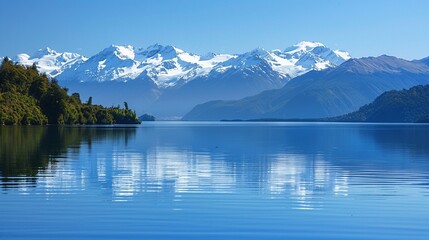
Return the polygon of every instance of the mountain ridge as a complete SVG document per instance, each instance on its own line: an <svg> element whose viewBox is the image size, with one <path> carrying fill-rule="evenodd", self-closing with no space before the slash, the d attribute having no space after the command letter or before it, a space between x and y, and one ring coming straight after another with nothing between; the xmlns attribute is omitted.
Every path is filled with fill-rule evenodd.
<svg viewBox="0 0 429 240"><path fill-rule="evenodd" d="M130 45L111 45L90 57L84 57L78 54L71 54L75 58L61 62L60 53L50 49L41 50L36 57L24 57L18 58L20 64L27 65L37 64L39 70L57 79L72 91L80 92L83 98L94 97L101 105L116 105L126 101L139 113L148 113L161 118L180 118L197 104L216 99L232 100L256 94L265 90L279 88L285 85L290 79L313 70L319 71L325 69L335 67L351 57L346 51L333 50L318 42L301 42L283 50L276 50L268 51L262 48L257 48L241 54L222 54L210 53L203 55L193 54L173 46L156 44L143 48L137 48Z"/></svg>
<svg viewBox="0 0 429 240"><path fill-rule="evenodd" d="M331 68L320 71L312 71L293 79L280 89L263 92L259 94L234 101L213 101L195 106L193 110L184 116L183 120L207 120L260 119L269 118L273 119L304 118L302 119L332 117L348 113L356 110L362 106L369 103L382 93L386 91L407 88L417 85L429 83L429 66L420 63L383 55L384 56L355 59L350 59L336 68Z"/></svg>
<svg viewBox="0 0 429 240"><path fill-rule="evenodd" d="M303 41L287 48L283 51L277 50L267 51L261 48L257 48L242 54L212 54L199 55L187 52L174 46L157 44L151 45L146 48L136 48L130 45L111 45L90 57L85 57L77 53L71 53L67 52L61 53L49 48L40 49L34 54L19 54L12 60L24 65L31 65L35 63L40 71L45 73L49 76L58 78L59 81L68 79L72 74L68 73L61 77L62 73L76 63L83 66L75 66L70 70L76 72L76 77L79 82L116 80L125 81L138 78L143 78L142 73L150 78L161 88L174 86L176 82L183 82L183 79L190 79L208 74L211 70L222 71L228 67L239 67L244 62L234 61L235 58L242 59L260 58L267 61L274 70L291 78L310 70L319 70L329 67L333 67L350 58L349 52L337 50L332 50L320 43ZM95 76L103 71L107 66L112 60L111 68L106 69L107 73L98 78ZM60 61L60 58L55 63L55 57L66 56L66 60L74 60L74 62ZM92 60L93 64L85 63ZM61 67L54 69L49 66ZM47 63L48 57L51 62Z"/></svg>

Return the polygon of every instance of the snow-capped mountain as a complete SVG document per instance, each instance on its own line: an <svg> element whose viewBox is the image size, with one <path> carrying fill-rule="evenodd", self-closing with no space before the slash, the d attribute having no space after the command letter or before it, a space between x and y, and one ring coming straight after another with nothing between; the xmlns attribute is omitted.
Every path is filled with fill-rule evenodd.
<svg viewBox="0 0 429 240"><path fill-rule="evenodd" d="M206 74L196 74L191 77L187 83L175 88L171 91L167 91L153 104L147 109L152 113L158 116L165 116L169 115L180 116L191 110L194 105L212 100L230 100L253 95L269 89L275 89L284 86L290 79L303 74L311 70L320 70L336 66L340 64L351 57L347 52L331 50L320 43L310 42L301 42L283 51L278 50L268 51L258 48L246 53L234 56L227 60L216 64L211 71Z"/></svg>
<svg viewBox="0 0 429 240"><path fill-rule="evenodd" d="M143 74L151 79L161 87L170 87L175 85L180 80L185 83L195 77L208 74L215 66L230 59L235 57L234 55L226 54L213 54L213 53L202 56L186 52L178 48L171 46L165 46L157 44L150 46L146 49L139 49L137 53L137 58L141 63L142 67L144 70Z"/></svg>
<svg viewBox="0 0 429 240"><path fill-rule="evenodd" d="M288 60L288 64L281 64L278 69L278 71L283 71L288 74L292 77L295 77L311 70L322 70L330 67L334 67L339 65L347 60L351 58L350 54L347 52L339 50L332 50L321 43L317 42L311 42L303 41L288 48L282 52L277 51L275 52L280 58ZM288 68L292 63L296 68Z"/></svg>
<svg viewBox="0 0 429 240"><path fill-rule="evenodd" d="M189 53L172 46L165 46L157 44L144 48L136 49L130 45L122 46L112 45L90 58L75 69L70 69L57 77L60 80L71 80L76 79L81 82L100 82L117 80L125 82L130 80L139 79L150 79L161 88L174 86L178 81L185 82L189 79L206 74L215 66L219 63L234 57L233 55L223 54L216 54L202 57L195 54Z"/></svg>
<svg viewBox="0 0 429 240"><path fill-rule="evenodd" d="M160 96L158 100L147 109L156 116L181 116L192 109L196 104L216 99L221 99L228 100L253 95L265 90L279 88L283 86L290 78L290 77L274 70L270 64L265 58L266 52L260 49L259 49L237 56L216 65L211 71L206 74L195 75L192 79L183 84L177 83L178 87L167 89L164 94Z"/></svg>
<svg viewBox="0 0 429 240"><path fill-rule="evenodd" d="M19 54L14 60L21 64L28 65L36 64L40 71L56 78L72 91L80 92L83 99L93 95L95 103L107 105L116 105L126 101L140 113L147 111L158 116L173 116L180 117L197 104L216 99L236 99L255 94L268 89L280 88L291 79L312 70L320 70L337 66L351 57L347 52L331 49L318 42L301 42L283 50L276 50L268 51L262 48L258 48L242 54L222 54L210 53L203 55L193 54L173 46L156 44L145 48L138 48L128 45L111 45L98 53L88 58L75 53L60 53L48 48L40 50L33 55Z"/></svg>
<svg viewBox="0 0 429 240"><path fill-rule="evenodd" d="M266 61L271 67L275 71L290 79L312 70L322 70L330 67L334 67L339 65L345 61L351 58L349 53L341 50L332 50L318 42L309 42L303 41L288 48L283 51L276 49L277 50L267 51L262 48L258 48L252 51L240 55L236 58L221 64L218 69L222 71L230 67L244 68L258 64L261 61Z"/></svg>
<svg viewBox="0 0 429 240"><path fill-rule="evenodd" d="M330 67L334 67L349 59L350 55L346 51L332 50L318 42L301 42L282 51L278 50L267 51L261 48L242 54L219 54L211 53L201 56L187 52L175 47L156 44L145 48L135 48L129 45L120 46L112 45L91 57L87 58L76 53L65 52L61 53L49 48L41 49L31 55L23 53L12 59L20 64L29 65L36 63L40 71L64 81L90 82L94 81L99 82L116 80L124 82L136 79L150 79L161 88L166 88L191 81L195 78L208 75L212 70L221 73L230 68L252 68L263 60L275 71L289 79L295 77L311 70L320 70Z"/></svg>
<svg viewBox="0 0 429 240"><path fill-rule="evenodd" d="M383 55L378 57L369 57L357 59L351 59L335 68L311 72L295 78L289 82L282 88L269 91L265 91L253 96L247 96L241 99L229 101L211 101L197 106L184 116L184 120L213 120L236 119L303 119L333 117L349 113L357 110L364 105L368 104L385 91L406 89L413 86L429 84L429 66L420 61L410 61L390 56Z"/></svg>
<svg viewBox="0 0 429 240"><path fill-rule="evenodd" d="M116 80L125 81L136 78L143 70L140 67L140 63L134 60L135 54L132 46L118 46L112 45L78 65L75 69L68 69L61 74L57 78L61 81L95 82L113 81Z"/></svg>
<svg viewBox="0 0 429 240"><path fill-rule="evenodd" d="M25 53L17 55L12 61L17 62L20 64L31 66L35 63L38 67L39 71L47 74L52 77L57 77L67 69L73 69L73 66L76 66L86 61L87 58L76 53L72 53L68 52L60 53L47 47L48 48L40 49L31 55L25 54Z"/></svg>

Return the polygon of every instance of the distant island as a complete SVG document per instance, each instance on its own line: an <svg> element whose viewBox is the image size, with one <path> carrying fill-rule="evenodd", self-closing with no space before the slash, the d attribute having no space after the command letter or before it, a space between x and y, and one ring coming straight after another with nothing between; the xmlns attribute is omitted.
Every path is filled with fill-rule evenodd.
<svg viewBox="0 0 429 240"><path fill-rule="evenodd" d="M70 124L140 124L135 112L128 108L128 104L125 101L123 109L119 106L105 107L98 105L92 105L92 96L84 103L82 102L78 93L68 94L68 88L62 88L55 79L49 79L46 74L39 74L36 64L30 67L15 64L5 57L0 67L0 125L21 125Z"/></svg>
<svg viewBox="0 0 429 240"><path fill-rule="evenodd" d="M143 122L144 121L154 121L157 119L153 116L148 114L144 114L138 118L139 120Z"/></svg>

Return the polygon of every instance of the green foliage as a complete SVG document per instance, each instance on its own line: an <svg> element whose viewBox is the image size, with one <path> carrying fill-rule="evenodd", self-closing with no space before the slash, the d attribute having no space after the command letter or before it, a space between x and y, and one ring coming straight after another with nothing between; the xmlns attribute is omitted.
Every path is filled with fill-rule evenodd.
<svg viewBox="0 0 429 240"><path fill-rule="evenodd" d="M13 125L39 125L47 123L47 118L42 112L41 108L37 105L37 101L33 98L28 96L7 92L5 93L0 93L0 124Z"/></svg>
<svg viewBox="0 0 429 240"><path fill-rule="evenodd" d="M89 98L86 104L82 104L79 93L73 93L70 97L67 92L69 90L61 87L56 80L49 80L45 74L39 74L36 66L26 67L17 65L5 58L0 68L0 124L12 125L29 124L33 125L46 124L131 124L141 123L136 116L135 112L129 109L127 103L124 110L118 107L105 108L99 105L92 105L92 97Z"/></svg>
<svg viewBox="0 0 429 240"><path fill-rule="evenodd" d="M56 81L52 81L48 89L42 96L40 100L40 105L43 111L47 115L49 124L54 124L58 123L63 125L65 121L65 115L67 111L68 104L68 100L69 96L68 96L66 91L60 87Z"/></svg>
<svg viewBox="0 0 429 240"><path fill-rule="evenodd" d="M349 114L331 119L335 121L345 121L368 122L429 122L429 85L418 85L407 90L395 91L389 91L384 93L375 99L373 102L362 107L357 111Z"/></svg>
<svg viewBox="0 0 429 240"><path fill-rule="evenodd" d="M72 99L73 103L77 104L81 104L82 103L81 101L80 94L78 93L73 93L71 96L71 101Z"/></svg>
<svg viewBox="0 0 429 240"><path fill-rule="evenodd" d="M137 116L135 112L129 109L122 109L118 107L112 107L108 109L110 113L111 115L112 113L113 118L124 123L128 124L132 124L137 118Z"/></svg>

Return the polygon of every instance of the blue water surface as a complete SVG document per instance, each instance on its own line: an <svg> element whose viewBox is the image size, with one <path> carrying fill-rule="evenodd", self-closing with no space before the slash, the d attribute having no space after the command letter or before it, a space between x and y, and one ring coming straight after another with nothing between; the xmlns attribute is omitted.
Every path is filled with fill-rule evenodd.
<svg viewBox="0 0 429 240"><path fill-rule="evenodd" d="M153 122L136 126L92 127L0 126L0 239L390 239L429 239L429 125L401 124L271 123L208 122Z"/></svg>

